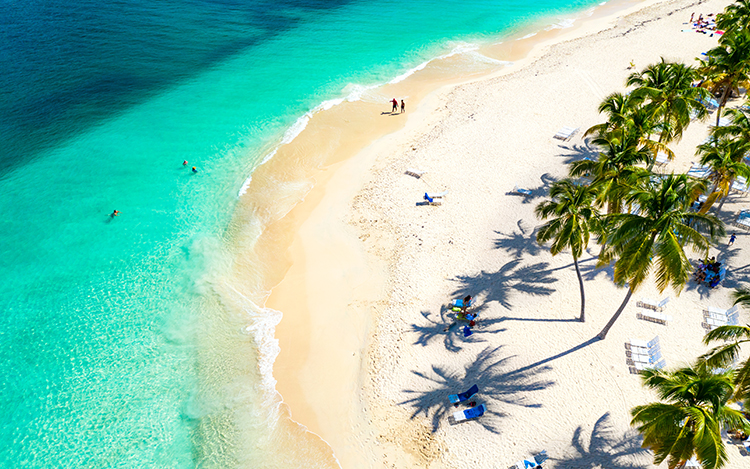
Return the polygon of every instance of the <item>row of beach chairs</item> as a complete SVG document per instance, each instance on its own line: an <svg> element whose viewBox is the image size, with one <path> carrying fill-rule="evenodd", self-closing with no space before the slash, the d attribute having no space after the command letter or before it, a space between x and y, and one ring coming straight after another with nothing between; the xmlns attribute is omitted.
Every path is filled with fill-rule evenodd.
<svg viewBox="0 0 750 469"><path fill-rule="evenodd" d="M703 312L704 318L702 325L703 329L712 330L718 327L726 325L739 325L739 313L738 306L736 305L727 310L713 307L709 307Z"/></svg>
<svg viewBox="0 0 750 469"><path fill-rule="evenodd" d="M648 342L638 339L630 339L629 342L625 343L627 363L632 374L637 374L648 368L661 369L667 365L663 357L662 359L658 335L655 338Z"/></svg>

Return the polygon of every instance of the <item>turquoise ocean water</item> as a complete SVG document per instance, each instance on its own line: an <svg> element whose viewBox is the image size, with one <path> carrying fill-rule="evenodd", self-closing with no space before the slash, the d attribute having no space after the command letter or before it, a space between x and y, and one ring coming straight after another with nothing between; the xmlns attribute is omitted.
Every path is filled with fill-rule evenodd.
<svg viewBox="0 0 750 469"><path fill-rule="evenodd" d="M302 115L329 99L356 98L357 90L384 83L457 46L495 41L544 16L553 24L597 3L587 0L544 0L530 2L504 0L322 1L214 0L116 1L0 0L0 247L0 412L0 467L46 468L51 467L315 467L302 447L285 454L265 394L270 378L257 357L258 334L243 333L252 320L221 321L223 304L215 284L234 258L227 232L244 181ZM197 175L182 166L183 159L199 169ZM120 217L108 216L116 208Z"/></svg>

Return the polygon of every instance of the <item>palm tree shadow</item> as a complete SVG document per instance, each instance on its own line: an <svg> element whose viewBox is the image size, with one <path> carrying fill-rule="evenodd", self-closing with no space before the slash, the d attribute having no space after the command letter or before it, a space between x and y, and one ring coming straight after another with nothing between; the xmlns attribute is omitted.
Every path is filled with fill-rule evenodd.
<svg viewBox="0 0 750 469"><path fill-rule="evenodd" d="M580 425L575 431L570 446L575 450L575 454L564 458L549 458L559 462L558 467L571 468L641 469L651 467L650 460L650 452L640 447L642 439L638 432L632 429L622 434L612 426L609 411L597 420L591 433L587 450L585 447L583 433L583 429Z"/></svg>
<svg viewBox="0 0 750 469"><path fill-rule="evenodd" d="M555 290L547 286L557 282L557 278L551 275L554 269L548 269L550 263L544 262L520 267L521 260L517 259L504 264L497 272L489 272L483 271L476 275L459 276L452 280L460 284L452 294L461 297L467 295L477 296L485 295L485 302L496 301L509 310L512 306L509 300L509 295L511 290L533 295L550 295Z"/></svg>
<svg viewBox="0 0 750 469"><path fill-rule="evenodd" d="M598 256L593 256L590 252L586 251L591 257L584 260L579 260L579 264L581 271L581 275L585 281L592 281L601 275L605 275L609 281L614 282L614 263L600 267L595 264L598 259ZM593 264L589 264L583 265L584 262L589 262L594 260Z"/></svg>
<svg viewBox="0 0 750 469"><path fill-rule="evenodd" d="M543 197L547 195L549 191L551 185L559 179L553 176L548 173L545 173L540 177L542 184L536 188L530 189L530 194L523 198L522 203L525 204L532 203L535 199Z"/></svg>
<svg viewBox="0 0 750 469"><path fill-rule="evenodd" d="M517 225L520 232L513 231L510 235L496 231L494 232L501 237L495 240L495 248L504 250L515 257L520 258L525 254L534 256L542 252L542 248L536 241L535 231L534 229L529 237L521 224L522 220L518 220Z"/></svg>
<svg viewBox="0 0 750 469"><path fill-rule="evenodd" d="M445 305L435 319L431 318L433 314L425 310L420 313L427 322L427 325L411 324L411 332L418 335L413 345L421 345L425 347L442 339L444 347L449 351L457 352L463 349L464 344L487 342L483 337L488 334L493 334L506 331L506 329L493 327L502 322L503 318L487 318L480 314L487 306L474 307L471 312L478 313L476 324L471 330L472 334L467 337L464 336L463 327L468 323L464 321L455 321L455 314Z"/></svg>
<svg viewBox="0 0 750 469"><path fill-rule="evenodd" d="M542 405L528 401L528 393L547 388L555 382L537 379L540 373L549 371L549 367L540 368L531 373L506 373L504 369L511 357L501 357L499 351L502 346L485 348L463 371L455 372L433 364L430 374L412 370L411 372L424 380L427 389L413 390L403 390L411 397L398 404L413 407L412 419L422 414L431 419L433 432L438 430L453 412L465 409L463 406L455 407L448 401L448 395L464 391L474 384L478 384L479 392L470 400L479 404L484 403L488 411L481 417L472 421L482 425L485 429L497 434L501 432L500 419L508 415L502 410L504 404L536 408Z"/></svg>
<svg viewBox="0 0 750 469"><path fill-rule="evenodd" d="M574 162L583 160L585 159L594 160L598 159L599 151L589 146L588 141L584 141L584 144L562 145L558 146L567 152L558 156L564 158L564 164L570 164Z"/></svg>

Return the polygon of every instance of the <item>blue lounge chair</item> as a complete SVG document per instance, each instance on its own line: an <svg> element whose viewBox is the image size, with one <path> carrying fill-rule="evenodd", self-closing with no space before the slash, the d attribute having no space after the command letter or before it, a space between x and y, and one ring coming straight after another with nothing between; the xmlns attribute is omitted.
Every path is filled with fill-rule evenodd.
<svg viewBox="0 0 750 469"><path fill-rule="evenodd" d="M527 189L521 189L517 184L511 192L512 194L516 194L521 195L525 197L531 196L532 192L531 190Z"/></svg>
<svg viewBox="0 0 750 469"><path fill-rule="evenodd" d="M465 306L464 304L464 300L462 299L457 299L453 300L452 305L454 307L462 308L463 306L468 307L472 306L474 302L474 298L471 298Z"/></svg>
<svg viewBox="0 0 750 469"><path fill-rule="evenodd" d="M485 413L486 409L485 405L483 404L476 407L467 409L462 411L454 412L453 416L456 422L460 422L476 418L481 416Z"/></svg>
<svg viewBox="0 0 750 469"><path fill-rule="evenodd" d="M479 389L477 384L472 386L465 392L457 394L453 394L449 395L449 399L451 403L455 404L466 401L476 394Z"/></svg>

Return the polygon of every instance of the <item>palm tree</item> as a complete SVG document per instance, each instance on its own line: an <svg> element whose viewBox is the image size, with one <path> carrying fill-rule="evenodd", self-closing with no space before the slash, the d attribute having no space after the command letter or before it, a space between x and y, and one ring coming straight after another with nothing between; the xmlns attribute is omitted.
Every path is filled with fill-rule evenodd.
<svg viewBox="0 0 750 469"><path fill-rule="evenodd" d="M700 163L711 168L711 172L708 178L713 184L712 192L708 197L700 213L706 213L717 199L722 199L717 209L718 216L734 181L739 176L747 178L750 174L750 168L743 162L743 158L748 148L748 141L740 140L713 139L707 143L699 145L696 154L701 156Z"/></svg>
<svg viewBox="0 0 750 469"><path fill-rule="evenodd" d="M665 144L681 138L684 131L688 126L693 116L700 119L704 118L707 112L701 100L705 98L706 93L704 89L692 85L698 77L697 70L685 64L666 62L662 57L661 62L647 66L643 71L632 73L625 84L636 87L632 94L634 98L641 99L645 102L645 106L651 119L661 124L661 129L659 141Z"/></svg>
<svg viewBox="0 0 750 469"><path fill-rule="evenodd" d="M725 34L732 34L739 30L746 29L750 26L750 0L736 0L736 2L726 7L724 12L718 14L716 22L717 29L725 30Z"/></svg>
<svg viewBox="0 0 750 469"><path fill-rule="evenodd" d="M704 341L707 345L712 342L721 341L730 342L716 347L701 357L709 368L725 368L739 358L742 344L750 344L750 325L741 326L737 325L728 325L719 327L706 334ZM737 400L744 400L750 398L750 357L735 370L734 379L735 393L733 397ZM735 305L739 304L746 307L750 307L750 289L740 288L734 292Z"/></svg>
<svg viewBox="0 0 750 469"><path fill-rule="evenodd" d="M687 461L695 455L704 469L719 469L727 463L727 455L721 433L722 428L749 430L750 424L739 411L726 406L734 391L730 372L716 373L705 367L698 366L682 368L672 372L651 369L643 371L643 381L645 386L654 390L662 401L636 407L631 410L632 423L643 436L643 447L654 452L654 463L658 465L667 460L669 469L684 467Z"/></svg>
<svg viewBox="0 0 750 469"><path fill-rule="evenodd" d="M725 109L723 115L730 118L730 124L719 127L714 127L711 132L713 137L720 138L739 139L750 143L750 108L747 107L750 103L746 103L745 107L734 109Z"/></svg>
<svg viewBox="0 0 750 469"><path fill-rule="evenodd" d="M632 134L621 134L611 133L595 139L591 142L602 149L597 160L584 159L571 163L570 175L575 177L584 176L589 176L593 178L591 185L597 189L598 193L597 204L607 204L609 213L619 213L622 208L623 197L627 190L627 181L638 175L642 174L645 170L634 165L648 162L651 156L650 151L646 146L640 145L636 136Z"/></svg>
<svg viewBox="0 0 750 469"><path fill-rule="evenodd" d="M537 234L537 243L542 244L553 239L550 252L553 256L566 249L570 248L579 283L581 298L581 308L580 321L585 322L585 301L584 286L577 260L588 245L592 229L598 217L598 212L593 206L597 191L589 185L577 185L569 179L564 179L553 184L550 191L550 199L539 204L535 210L536 216L543 220L554 217L540 228Z"/></svg>
<svg viewBox="0 0 750 469"><path fill-rule="evenodd" d="M608 119L605 123L595 125L588 129L585 135L594 135L598 138L625 140L636 141L637 145L646 147L651 154L649 171L653 165L658 152L664 152L670 160L674 157L673 152L662 142L651 140L651 134L659 132L663 126L655 121L650 114L650 111L641 105L643 100L632 95L624 95L620 93L612 93L599 106L598 111L607 115Z"/></svg>
<svg viewBox="0 0 750 469"><path fill-rule="evenodd" d="M743 29L730 34L724 34L719 41L719 45L707 52L708 60L704 62L700 72L704 75L705 79L703 86L709 88L712 94L721 93L717 115L717 127L721 115L721 111L733 91L739 95L739 87L747 85L750 80L750 31Z"/></svg>
<svg viewBox="0 0 750 469"><path fill-rule="evenodd" d="M706 230L712 240L724 233L723 223L712 215L689 212L689 205L700 194L705 191L705 181L693 180L682 174L672 174L653 181L653 177L645 178L626 198L627 204L639 206L638 213L621 213L609 214L604 217L602 239L604 246L599 257L599 266L606 265L614 260L614 282L621 285L628 282L628 291L621 305L598 336L602 340L621 314L633 293L640 287L655 266L656 284L660 291L671 285L678 294L687 282L692 268L683 249L686 245L707 254L710 242L698 230Z"/></svg>

